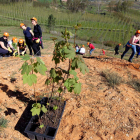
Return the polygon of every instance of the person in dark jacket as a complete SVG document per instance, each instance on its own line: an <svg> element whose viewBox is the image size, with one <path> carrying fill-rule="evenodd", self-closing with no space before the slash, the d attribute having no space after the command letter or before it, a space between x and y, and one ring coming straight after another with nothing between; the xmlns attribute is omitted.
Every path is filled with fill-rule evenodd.
<svg viewBox="0 0 140 140"><path fill-rule="evenodd" d="M32 19L31 17L31 21L34 26L33 34L34 32L33 39L33 45L32 46L34 53L35 56L41 56L40 44L42 37L42 33L41 28L38 24L37 22L37 18L33 17Z"/></svg>
<svg viewBox="0 0 140 140"><path fill-rule="evenodd" d="M120 42L118 45L117 44L114 50L115 50L115 54L113 55L118 55L119 54L118 50L119 52L119 47L121 46Z"/></svg>
<svg viewBox="0 0 140 140"><path fill-rule="evenodd" d="M13 49L8 46L8 41L9 33L5 32L4 31L3 37L0 38L0 56L2 57L7 56L7 57L11 55L13 53Z"/></svg>
<svg viewBox="0 0 140 140"><path fill-rule="evenodd" d="M24 33L26 43L28 47L30 55L32 55L32 44L33 46L32 39L34 34L33 33L30 27L25 27L27 26L23 23L21 23L20 26L23 30L23 35Z"/></svg>

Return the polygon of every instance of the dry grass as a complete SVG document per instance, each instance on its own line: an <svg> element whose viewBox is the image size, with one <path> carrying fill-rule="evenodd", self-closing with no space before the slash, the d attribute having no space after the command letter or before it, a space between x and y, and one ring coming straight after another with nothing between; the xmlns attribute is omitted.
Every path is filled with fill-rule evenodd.
<svg viewBox="0 0 140 140"><path fill-rule="evenodd" d="M107 81L109 85L110 86L114 88L116 85L120 85L122 83L122 79L119 75L119 74L115 72L111 72L108 70L104 70L106 71L102 71L101 75L106 78Z"/></svg>
<svg viewBox="0 0 140 140"><path fill-rule="evenodd" d="M132 80L128 81L128 84L133 87L136 91L140 92L140 80L138 79L130 79Z"/></svg>

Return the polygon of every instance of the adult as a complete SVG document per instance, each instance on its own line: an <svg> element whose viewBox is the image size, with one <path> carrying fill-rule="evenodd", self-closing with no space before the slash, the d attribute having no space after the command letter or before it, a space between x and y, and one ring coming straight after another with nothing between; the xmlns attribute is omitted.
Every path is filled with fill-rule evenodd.
<svg viewBox="0 0 140 140"><path fill-rule="evenodd" d="M87 42L88 47L89 45L90 51L90 57L93 50L94 51L95 48L94 45L89 42Z"/></svg>
<svg viewBox="0 0 140 140"><path fill-rule="evenodd" d="M8 57L13 53L12 48L8 46L8 41L9 33L8 32L4 32L3 37L0 38L0 56L3 56Z"/></svg>
<svg viewBox="0 0 140 140"><path fill-rule="evenodd" d="M35 56L41 56L40 43L40 42L42 38L42 33L41 28L38 24L37 22L37 18L33 17L32 19L31 17L31 21L34 26L33 34L34 32L33 41L33 45L32 46L34 53Z"/></svg>
<svg viewBox="0 0 140 140"><path fill-rule="evenodd" d="M82 46L79 50L79 54L84 55L85 53L85 46L83 44Z"/></svg>
<svg viewBox="0 0 140 140"><path fill-rule="evenodd" d="M136 52L136 45L140 47L140 44L137 44L137 43L140 39L140 30L137 30L134 36L132 36L130 40L129 40L125 46L125 50L121 56L121 59L123 59L124 55L129 51L127 50L132 49L132 53L128 61L131 62L132 62L132 60Z"/></svg>
<svg viewBox="0 0 140 140"><path fill-rule="evenodd" d="M20 27L23 29L23 33L25 37L25 40L29 50L29 54L32 55L32 48L33 42L32 44L32 39L34 35L34 34L31 29L31 28L26 26L24 23L20 23Z"/></svg>
<svg viewBox="0 0 140 140"><path fill-rule="evenodd" d="M115 50L115 54L113 55L118 55L119 54L118 50L119 52L119 47L121 46L120 42L118 45L117 44L114 50Z"/></svg>
<svg viewBox="0 0 140 140"><path fill-rule="evenodd" d="M25 41L23 39L19 39L19 41L17 45L18 55L22 55L26 54L26 52L27 50Z"/></svg>

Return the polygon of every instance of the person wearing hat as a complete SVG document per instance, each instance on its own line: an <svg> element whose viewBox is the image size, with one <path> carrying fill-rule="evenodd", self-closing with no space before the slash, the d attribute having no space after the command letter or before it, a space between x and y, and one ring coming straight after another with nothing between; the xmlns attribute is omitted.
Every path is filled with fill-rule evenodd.
<svg viewBox="0 0 140 140"><path fill-rule="evenodd" d="M93 50L94 51L95 48L94 45L89 42L87 42L88 47L89 45L90 51L90 57Z"/></svg>
<svg viewBox="0 0 140 140"><path fill-rule="evenodd" d="M19 39L19 41L17 45L18 55L25 55L27 50L25 41L23 39Z"/></svg>
<svg viewBox="0 0 140 140"><path fill-rule="evenodd" d="M113 55L118 55L120 53L118 51L120 46L121 46L120 42L118 45L117 44L114 50L115 50L115 54Z"/></svg>
<svg viewBox="0 0 140 140"><path fill-rule="evenodd" d="M31 29L31 28L26 26L24 23L20 23L20 27L23 29L23 33L25 37L25 41L27 45L29 50L29 54L32 55L32 46L33 42L32 44L32 39L34 35L34 34Z"/></svg>
<svg viewBox="0 0 140 140"><path fill-rule="evenodd" d="M8 32L4 32L3 37L0 38L0 56L1 56L5 57L4 56L8 57L13 53L12 48L8 46L8 41L9 33Z"/></svg>
<svg viewBox="0 0 140 140"><path fill-rule="evenodd" d="M129 40L125 46L125 50L121 56L121 59L123 59L124 55L127 53L130 48L132 49L132 53L128 61L131 62L132 62L132 60L136 52L136 45L140 47L140 44L136 44L139 42L140 38L140 30L137 30L134 36L132 36L130 40Z"/></svg>
<svg viewBox="0 0 140 140"><path fill-rule="evenodd" d="M79 54L84 55L85 53L85 46L83 44L82 46L79 50Z"/></svg>
<svg viewBox="0 0 140 140"><path fill-rule="evenodd" d="M40 43L41 41L42 43L42 33L41 28L38 24L37 22L37 18L33 17L32 19L31 17L31 21L34 26L33 34L34 32L33 41L33 45L32 46L34 53L35 56L41 56Z"/></svg>

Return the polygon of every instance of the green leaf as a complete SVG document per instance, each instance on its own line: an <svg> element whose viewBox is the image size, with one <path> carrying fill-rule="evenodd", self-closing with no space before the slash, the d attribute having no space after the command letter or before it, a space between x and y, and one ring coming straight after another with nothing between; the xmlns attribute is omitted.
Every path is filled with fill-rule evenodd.
<svg viewBox="0 0 140 140"><path fill-rule="evenodd" d="M44 126L44 124L43 124L38 127L42 129Z"/></svg>
<svg viewBox="0 0 140 140"><path fill-rule="evenodd" d="M55 111L58 109L58 106L54 105L53 108Z"/></svg>
<svg viewBox="0 0 140 140"><path fill-rule="evenodd" d="M54 57L56 58L52 59L55 61L55 64L61 63L60 62L59 58Z"/></svg>
<svg viewBox="0 0 140 140"><path fill-rule="evenodd" d="M75 50L74 48L70 46L68 49L65 49L65 53L67 58L72 59L74 59L75 55L76 55Z"/></svg>
<svg viewBox="0 0 140 140"><path fill-rule="evenodd" d="M41 109L45 114L47 111L46 107L43 105Z"/></svg>
<svg viewBox="0 0 140 140"><path fill-rule="evenodd" d="M55 78L57 75L54 68L51 68L50 72L50 76L53 78Z"/></svg>
<svg viewBox="0 0 140 140"><path fill-rule="evenodd" d="M63 90L61 87L59 87L58 91L60 94Z"/></svg>
<svg viewBox="0 0 140 140"><path fill-rule="evenodd" d="M41 109L39 108L34 107L31 109L32 115L33 116L38 115L39 117Z"/></svg>
<svg viewBox="0 0 140 140"><path fill-rule="evenodd" d="M22 75L26 73L28 75L32 69L32 66L30 64L29 66L27 62L26 62L22 65L22 69L21 73Z"/></svg>
<svg viewBox="0 0 140 140"><path fill-rule="evenodd" d="M50 81L49 79L46 79L45 84L49 85Z"/></svg>
<svg viewBox="0 0 140 140"><path fill-rule="evenodd" d="M81 90L81 83L77 83L73 86L74 88L74 93L76 94L80 94Z"/></svg>
<svg viewBox="0 0 140 140"><path fill-rule="evenodd" d="M35 83L37 83L37 76L34 74L29 75L25 74L23 76L23 84L27 83L30 87L31 86Z"/></svg>
<svg viewBox="0 0 140 140"><path fill-rule="evenodd" d="M38 66L37 64L36 69L40 74L45 75L46 75L46 73L47 69L45 65L41 64L39 65Z"/></svg>
<svg viewBox="0 0 140 140"><path fill-rule="evenodd" d="M79 69L80 67L80 71L84 74L86 73L84 72L89 72L89 70L85 64L83 63L79 63L78 66Z"/></svg>
<svg viewBox="0 0 140 140"><path fill-rule="evenodd" d="M31 56L26 54L24 56L20 56L21 60L29 60Z"/></svg>
<svg viewBox="0 0 140 140"><path fill-rule="evenodd" d="M41 59L38 57L36 57L37 62L41 64L44 64L45 66L45 64L42 59Z"/></svg>
<svg viewBox="0 0 140 140"><path fill-rule="evenodd" d="M50 37L50 39L54 40L53 41L58 39L55 37Z"/></svg>
<svg viewBox="0 0 140 140"><path fill-rule="evenodd" d="M49 106L49 103L47 103L47 106Z"/></svg>
<svg viewBox="0 0 140 140"><path fill-rule="evenodd" d="M74 75L75 78L77 74L75 70L70 70L69 73L73 75Z"/></svg>

